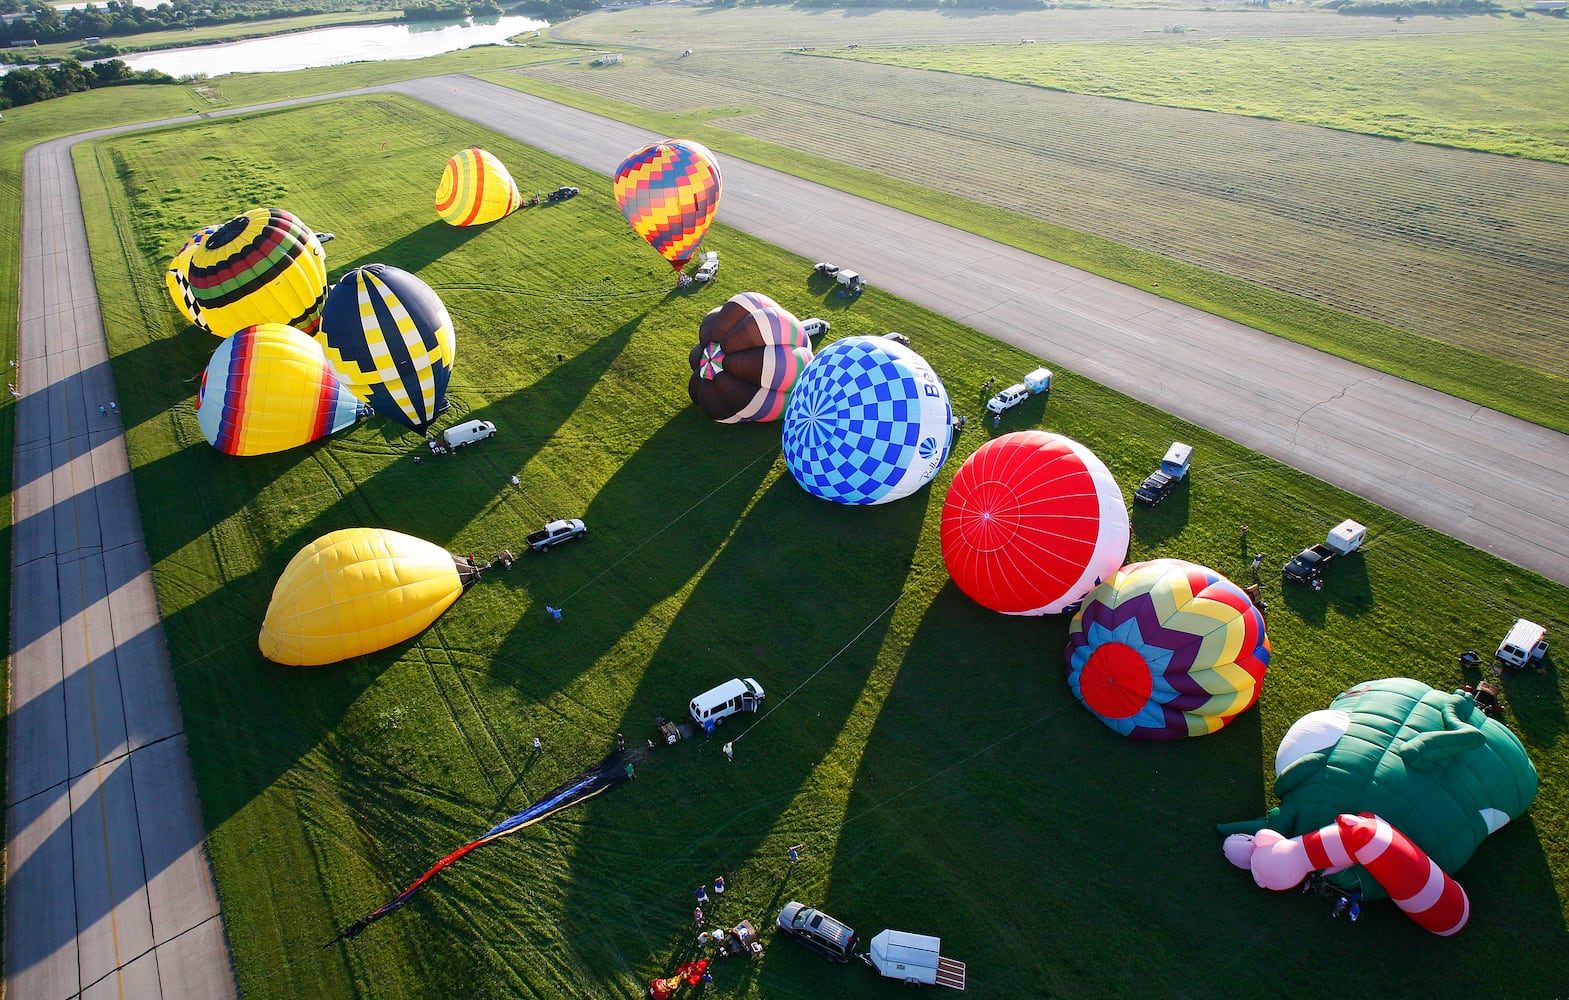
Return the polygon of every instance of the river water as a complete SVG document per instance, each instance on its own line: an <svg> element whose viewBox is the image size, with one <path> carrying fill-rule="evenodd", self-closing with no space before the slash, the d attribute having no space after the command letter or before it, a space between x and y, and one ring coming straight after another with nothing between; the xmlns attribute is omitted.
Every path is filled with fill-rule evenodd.
<svg viewBox="0 0 1569 1000"><path fill-rule="evenodd" d="M521 16L505 16L479 23L468 20L332 27L223 44L144 52L116 57L135 70L155 69L177 77L205 74L213 78L226 73L283 71L367 61L415 59L484 44L504 43L508 38L545 29L549 22Z"/></svg>

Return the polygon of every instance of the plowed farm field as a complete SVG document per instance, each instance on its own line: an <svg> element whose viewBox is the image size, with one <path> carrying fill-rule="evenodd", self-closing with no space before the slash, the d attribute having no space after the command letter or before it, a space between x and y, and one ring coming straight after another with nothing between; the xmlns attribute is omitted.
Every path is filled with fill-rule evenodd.
<svg viewBox="0 0 1569 1000"><path fill-rule="evenodd" d="M1394 141L1301 125L1045 90L1000 81L819 58L803 53L696 51L691 55L636 52L606 70L566 62L522 70L532 77L665 113L699 115L706 123L1189 263L1423 336L1561 375L1569 329L1569 269L1560 234L1569 230L1569 166Z"/></svg>

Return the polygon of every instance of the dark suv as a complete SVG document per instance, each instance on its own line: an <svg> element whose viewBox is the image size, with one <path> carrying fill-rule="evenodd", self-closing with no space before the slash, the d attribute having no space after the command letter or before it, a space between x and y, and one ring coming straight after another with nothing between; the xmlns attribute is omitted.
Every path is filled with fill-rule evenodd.
<svg viewBox="0 0 1569 1000"><path fill-rule="evenodd" d="M795 939L810 949L833 961L846 963L852 957L858 938L853 929L832 917L796 901L791 901L781 910L776 922L779 931Z"/></svg>

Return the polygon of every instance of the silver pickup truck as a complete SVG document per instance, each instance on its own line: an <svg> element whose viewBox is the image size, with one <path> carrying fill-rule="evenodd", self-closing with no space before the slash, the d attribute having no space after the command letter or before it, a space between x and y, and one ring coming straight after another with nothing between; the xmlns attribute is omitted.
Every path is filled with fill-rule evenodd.
<svg viewBox="0 0 1569 1000"><path fill-rule="evenodd" d="M558 544L575 539L586 535L586 527L581 519L560 519L548 522L543 528L527 535L525 540L532 551L544 552Z"/></svg>

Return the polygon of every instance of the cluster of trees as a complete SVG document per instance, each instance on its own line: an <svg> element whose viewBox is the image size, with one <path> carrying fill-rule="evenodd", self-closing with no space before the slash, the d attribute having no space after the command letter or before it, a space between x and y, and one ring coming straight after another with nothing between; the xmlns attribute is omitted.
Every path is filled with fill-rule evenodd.
<svg viewBox="0 0 1569 1000"><path fill-rule="evenodd" d="M83 8L62 10L35 1L23 7L19 0L0 0L0 13L26 13L31 15L0 26L0 45L9 46L11 42L34 38L41 44L76 42L91 35L105 38L140 33L358 9L399 9L389 0L267 0L253 3L242 0L170 0L150 9L137 6L127 0L107 0L102 5L91 3Z"/></svg>
<svg viewBox="0 0 1569 1000"><path fill-rule="evenodd" d="M0 77L0 109L34 103L56 97L97 88L132 83L177 83L173 77L156 70L133 71L121 60L107 60L87 66L72 58L54 66L39 68L16 68Z"/></svg>
<svg viewBox="0 0 1569 1000"><path fill-rule="evenodd" d="M501 7L492 0L474 0L474 2L436 3L421 2L403 5L402 18L407 21L428 21L460 19L471 16L478 17L499 17L503 12Z"/></svg>

